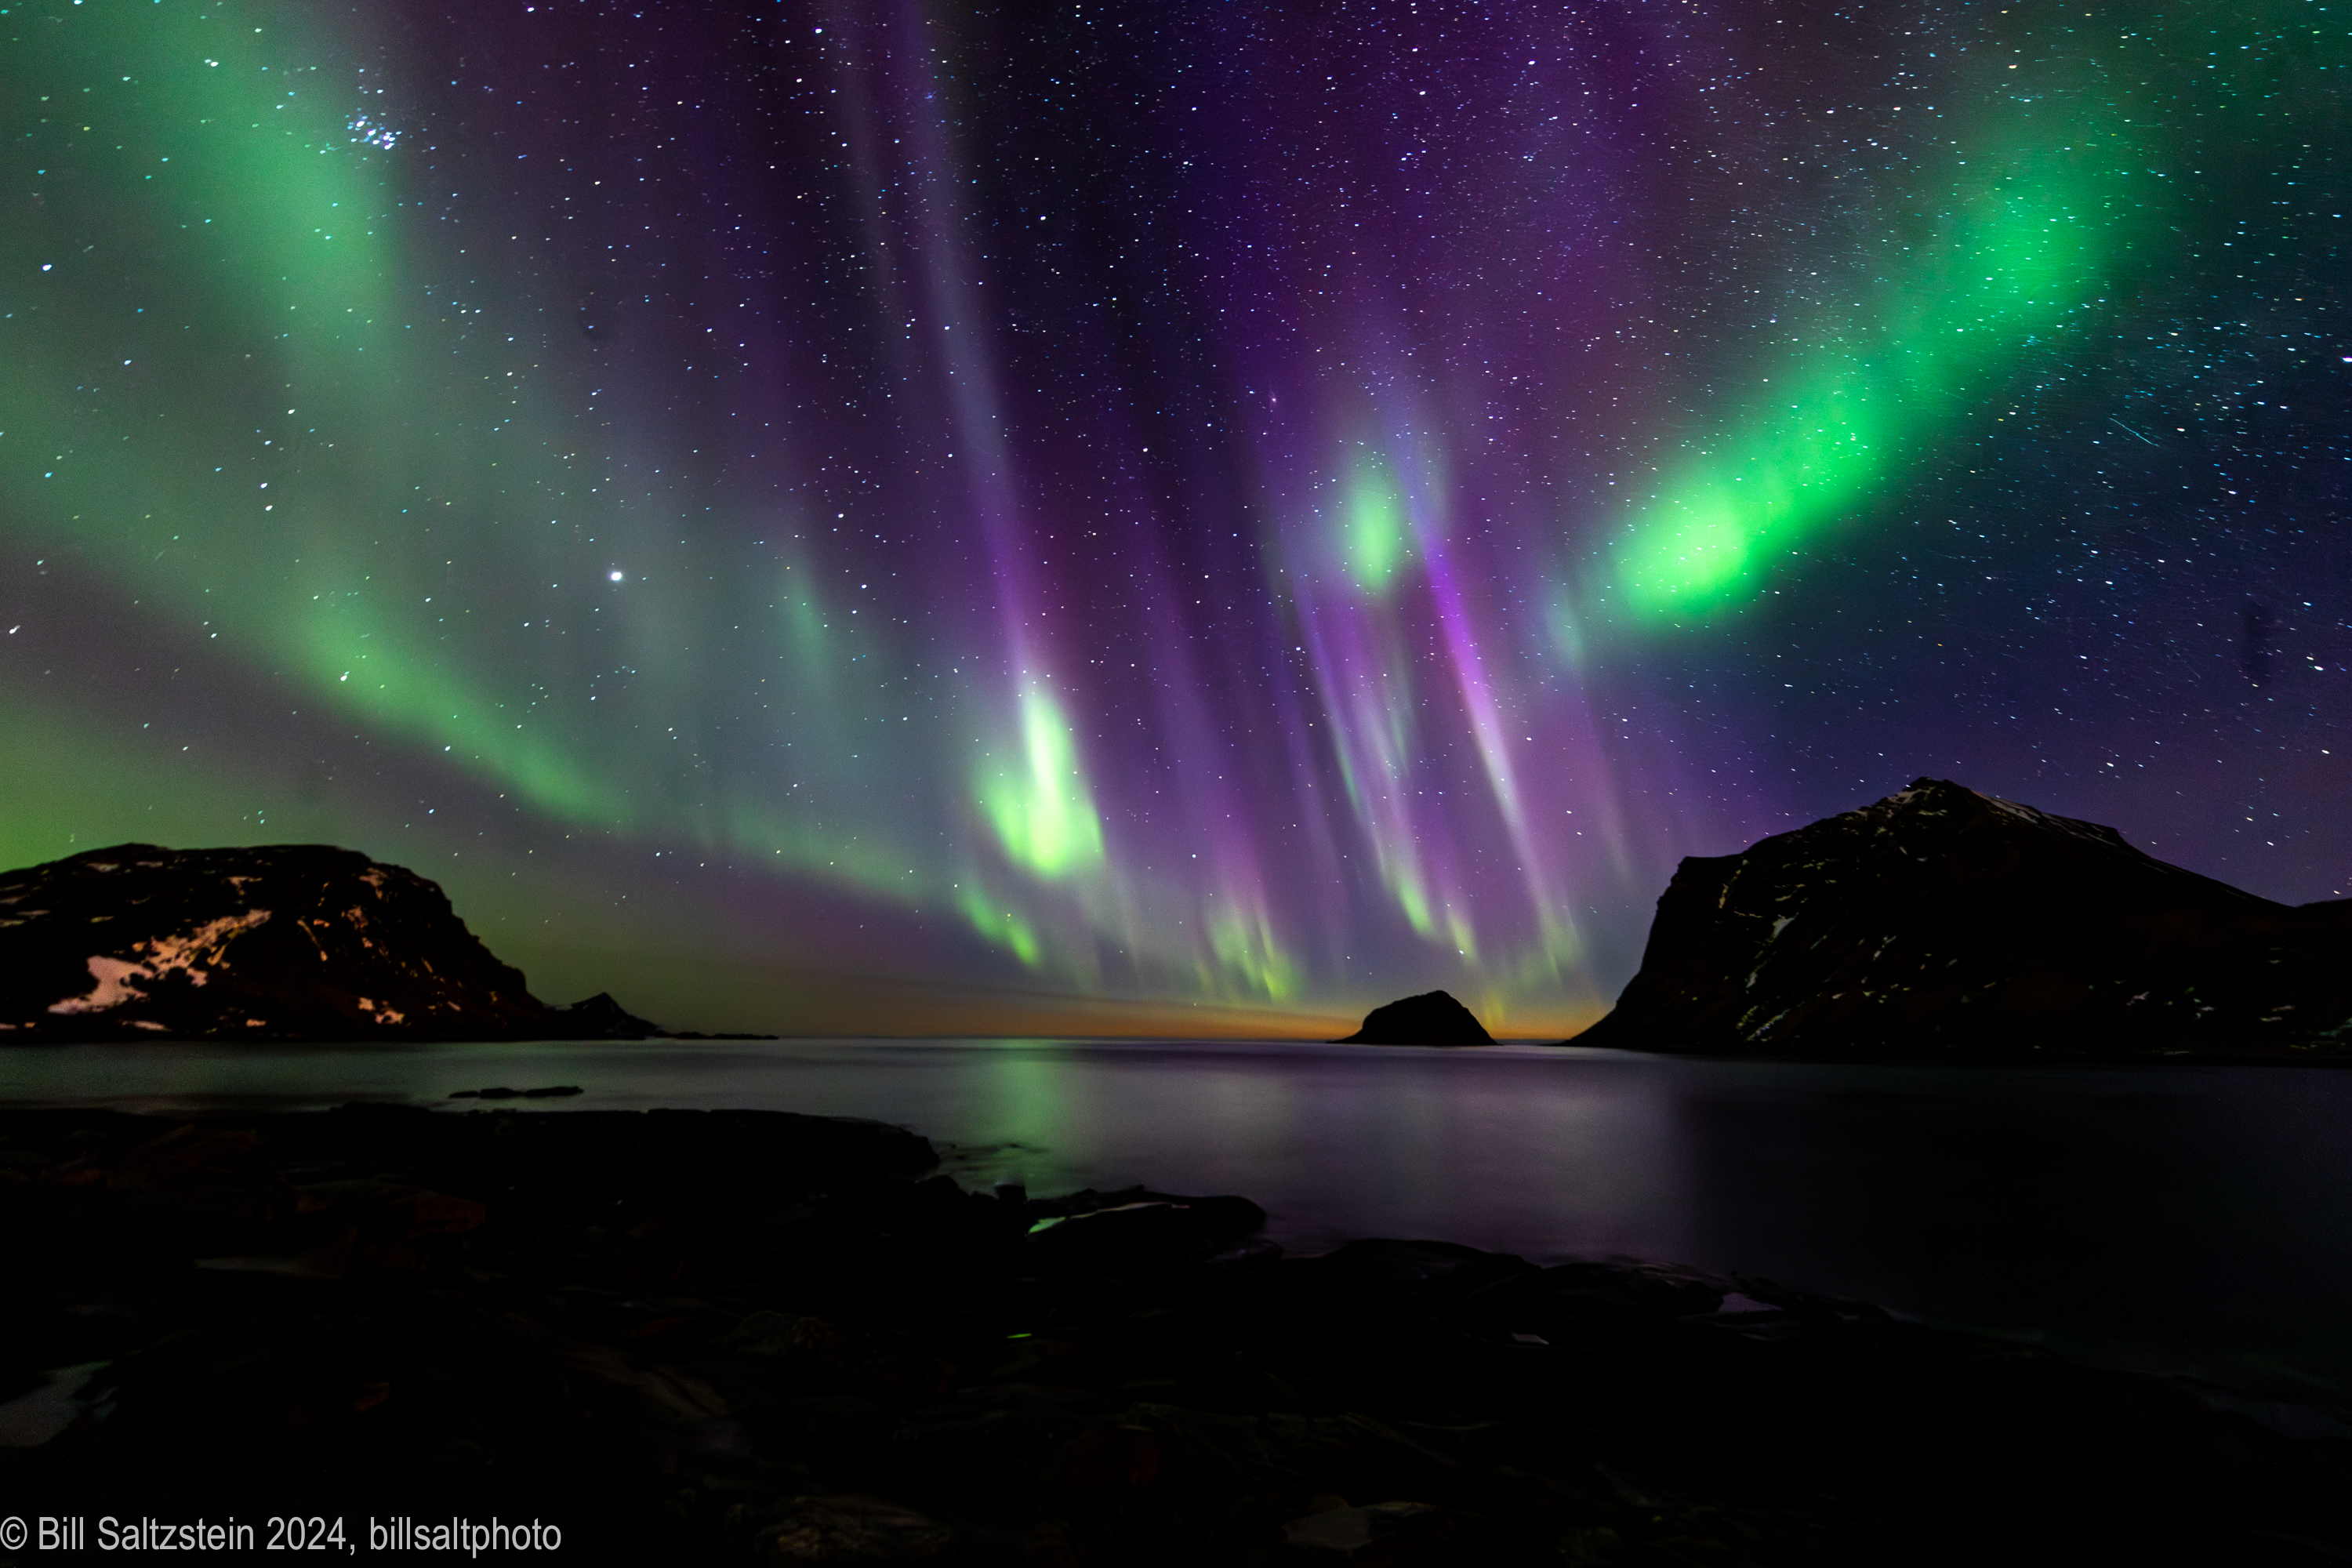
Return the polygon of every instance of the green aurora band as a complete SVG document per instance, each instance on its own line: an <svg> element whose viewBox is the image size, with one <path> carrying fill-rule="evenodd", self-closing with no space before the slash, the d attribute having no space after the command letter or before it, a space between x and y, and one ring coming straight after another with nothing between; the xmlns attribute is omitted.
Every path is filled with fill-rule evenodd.
<svg viewBox="0 0 2352 1568"><path fill-rule="evenodd" d="M1922 458L1962 435L1980 435L2021 358L2089 325L2138 240L2156 220L2140 150L2123 127L2076 125L2059 137L2031 122L1976 140L1974 157L1954 157L1948 205L1913 201L1884 225L1872 250L1849 264L1853 310L1791 324L1791 351L1765 374L1717 437L1666 458L1661 484L1623 533L1612 556L1611 591L1639 621L1705 615L1751 597L1769 580L1765 563L1850 520Z"/></svg>

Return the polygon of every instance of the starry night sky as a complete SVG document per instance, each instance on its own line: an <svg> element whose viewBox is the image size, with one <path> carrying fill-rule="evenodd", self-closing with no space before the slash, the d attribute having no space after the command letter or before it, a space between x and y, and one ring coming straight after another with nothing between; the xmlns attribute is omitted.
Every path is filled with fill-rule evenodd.
<svg viewBox="0 0 2352 1568"><path fill-rule="evenodd" d="M1402 993L1445 986L1506 1035L1558 1036L1614 998L1678 856L1720 853L1934 775L2105 824L2160 857L2289 902L2352 894L2352 417L2346 251L2352 6L2271 0L2011 5L1191 0L1046 5L0 0L0 857L15 867L109 843L338 842L421 870L551 1002L604 989L672 1026L822 1031L1316 1033Z"/></svg>

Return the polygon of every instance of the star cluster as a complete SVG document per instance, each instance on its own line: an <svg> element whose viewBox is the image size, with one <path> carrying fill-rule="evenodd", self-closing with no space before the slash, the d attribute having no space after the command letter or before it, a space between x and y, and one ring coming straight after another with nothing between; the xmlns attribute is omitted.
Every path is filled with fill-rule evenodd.
<svg viewBox="0 0 2352 1568"><path fill-rule="evenodd" d="M2352 14L2304 1L1844 5L1498 0L944 5L11 0L0 8L0 851L18 865L106 842L339 841L422 870L549 996L605 988L675 1025L829 1030L1294 1032L1442 984L1505 1034L1557 1035L1603 1008L1637 961L1650 902L1682 854L1718 854L1933 774L2116 826L2151 852L2288 901L2351 894L2352 598L2345 124Z"/></svg>

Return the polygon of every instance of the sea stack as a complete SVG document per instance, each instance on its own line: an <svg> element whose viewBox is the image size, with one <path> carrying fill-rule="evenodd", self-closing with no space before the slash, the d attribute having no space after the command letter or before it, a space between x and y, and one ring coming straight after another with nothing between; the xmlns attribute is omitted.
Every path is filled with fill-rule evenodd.
<svg viewBox="0 0 2352 1568"><path fill-rule="evenodd" d="M1759 842L1739 855L1684 859L1660 901L1641 968L1612 1011L1573 1043L1708 1054L1801 1058L2050 1056L2309 1059L2352 1056L2352 900L2284 906L2151 858L2104 826L2057 816L1946 781L1923 779L1877 803Z"/></svg>
<svg viewBox="0 0 2352 1568"><path fill-rule="evenodd" d="M1444 991L1437 990L1399 1000L1372 1009L1357 1033L1333 1043L1463 1047L1494 1044L1492 1037L1468 1009Z"/></svg>
<svg viewBox="0 0 2352 1568"><path fill-rule="evenodd" d="M331 846L282 846L185 850L130 843L0 875L0 1041L183 1037L333 1040L580 1037L652 1030L604 996L573 1009L550 1008L530 994L521 972L498 960L455 913L440 887L409 870Z"/></svg>

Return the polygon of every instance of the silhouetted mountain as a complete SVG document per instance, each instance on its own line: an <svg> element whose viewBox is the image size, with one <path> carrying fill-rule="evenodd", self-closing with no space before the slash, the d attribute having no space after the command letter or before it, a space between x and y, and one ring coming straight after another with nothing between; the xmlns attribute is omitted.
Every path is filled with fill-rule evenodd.
<svg viewBox="0 0 2352 1568"><path fill-rule="evenodd" d="M1715 1054L1796 1057L2053 1055L2319 1058L2352 1054L2352 900L2286 907L2158 860L2127 845L2112 828L2048 815L1945 781L1924 779L1874 805L1762 840L1738 856L1685 858L1660 900L1641 969L1612 1011L1574 1043Z"/></svg>
<svg viewBox="0 0 2352 1568"><path fill-rule="evenodd" d="M1472 1013L1445 991L1439 990L1398 1000L1371 1010L1357 1034L1333 1043L1457 1046L1492 1045L1495 1041Z"/></svg>
<svg viewBox="0 0 2352 1568"><path fill-rule="evenodd" d="M552 1011L566 1022L566 1038L640 1038L662 1037L667 1033L658 1026L626 1012L608 993L600 992L595 995Z"/></svg>
<svg viewBox="0 0 2352 1568"><path fill-rule="evenodd" d="M522 973L497 960L455 913L439 887L410 871L331 846L280 846L178 851L134 843L0 875L0 1039L115 1039L165 1037L261 1039L526 1038L638 1036L660 1032L602 995L570 1008L550 1008L529 994Z"/></svg>

